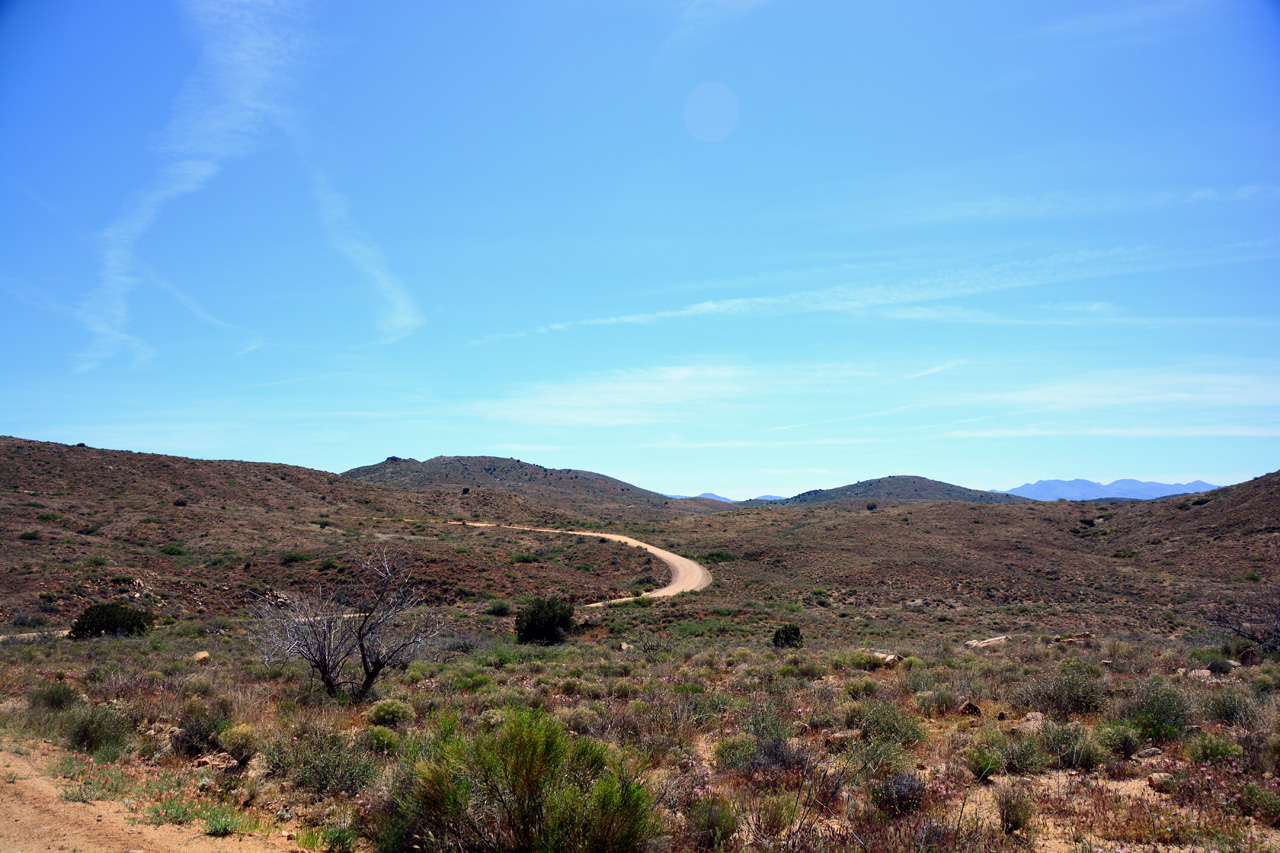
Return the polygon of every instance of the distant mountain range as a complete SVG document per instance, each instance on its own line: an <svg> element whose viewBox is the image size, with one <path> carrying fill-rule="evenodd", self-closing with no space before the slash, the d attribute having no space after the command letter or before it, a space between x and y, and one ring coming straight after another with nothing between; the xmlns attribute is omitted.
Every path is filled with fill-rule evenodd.
<svg viewBox="0 0 1280 853"><path fill-rule="evenodd" d="M1209 491L1220 487L1199 480L1182 484L1170 484L1130 479L1120 479L1107 484L1081 479L1067 480L1043 480L1022 485L1014 489L996 493L1015 495L1040 501L1063 500L1099 500L1109 498L1118 498L1148 500L1176 495Z"/></svg>

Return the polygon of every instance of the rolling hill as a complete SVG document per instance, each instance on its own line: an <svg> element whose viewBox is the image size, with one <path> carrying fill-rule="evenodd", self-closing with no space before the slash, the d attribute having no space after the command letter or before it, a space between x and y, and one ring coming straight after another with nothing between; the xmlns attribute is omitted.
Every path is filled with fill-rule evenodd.
<svg viewBox="0 0 1280 853"><path fill-rule="evenodd" d="M831 489L811 490L787 499L764 501L758 499L739 504L743 506L802 506L868 500L893 504L913 502L956 501L987 504L1024 503L1029 500L1019 496L971 489L917 476L889 476L860 482Z"/></svg>
<svg viewBox="0 0 1280 853"><path fill-rule="evenodd" d="M355 468L343 473L346 478L372 484L410 490L441 488L482 488L502 491L545 506L584 517L608 520L636 520L648 518L671 518L722 511L726 505L718 500L703 497L678 499L646 490L620 480L593 472L569 469L551 469L514 459L488 456L439 456L423 461L392 456L377 464Z"/></svg>

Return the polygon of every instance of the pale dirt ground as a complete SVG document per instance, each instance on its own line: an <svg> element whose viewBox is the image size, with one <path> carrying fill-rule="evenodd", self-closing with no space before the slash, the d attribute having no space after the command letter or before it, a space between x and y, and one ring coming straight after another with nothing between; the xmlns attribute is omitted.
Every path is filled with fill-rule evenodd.
<svg viewBox="0 0 1280 853"><path fill-rule="evenodd" d="M285 838L257 836L214 838L203 833L201 824L152 826L134 822L137 817L116 800L87 803L68 802L60 798L58 780L48 775L47 768L56 750L48 745L29 750L0 744L0 850L4 853L132 853L284 853L301 849Z"/></svg>
<svg viewBox="0 0 1280 853"><path fill-rule="evenodd" d="M667 564L671 572L671 580L667 586L644 593L642 597L660 598L703 589L712 583L712 575L706 568L697 562L624 535L589 531L562 530L511 525L500 525L483 522L449 522L472 527L498 527L509 529L603 538L644 549ZM600 607L613 602L630 601L632 597L627 597L586 605L590 607Z"/></svg>

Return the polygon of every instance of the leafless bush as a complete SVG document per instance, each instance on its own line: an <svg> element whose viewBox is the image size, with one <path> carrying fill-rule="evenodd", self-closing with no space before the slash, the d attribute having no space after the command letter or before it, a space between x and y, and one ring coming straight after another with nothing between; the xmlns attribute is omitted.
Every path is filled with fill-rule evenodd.
<svg viewBox="0 0 1280 853"><path fill-rule="evenodd" d="M350 597L332 589L318 589L315 595L262 601L255 609L256 622L253 633L268 663L285 658L301 658L313 669L328 694L334 696L346 691L358 700L367 697L378 677L389 667L406 666L424 643L442 634L447 625L439 611L410 614L423 601L402 558L381 548L357 559L356 573L361 584L350 604L342 603ZM359 660L360 676L351 676L349 662Z"/></svg>
<svg viewBox="0 0 1280 853"><path fill-rule="evenodd" d="M1280 652L1280 585L1273 585L1255 593L1243 602L1236 604L1229 610L1220 610L1211 619L1212 624L1225 629L1241 638L1252 642L1261 654Z"/></svg>

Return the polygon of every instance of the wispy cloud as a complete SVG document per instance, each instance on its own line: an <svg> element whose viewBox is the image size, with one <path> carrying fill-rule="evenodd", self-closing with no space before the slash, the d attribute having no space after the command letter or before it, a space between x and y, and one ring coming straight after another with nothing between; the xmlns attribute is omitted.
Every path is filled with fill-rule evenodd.
<svg viewBox="0 0 1280 853"><path fill-rule="evenodd" d="M967 360L963 359L955 359L906 376L905 379L914 379L946 371L965 364Z"/></svg>
<svg viewBox="0 0 1280 853"><path fill-rule="evenodd" d="M1197 33L1197 18L1224 5L1220 0L1165 0L1165 2L1150 2L1134 4L1101 12L1078 15L1035 28L1022 34L1023 38L1081 43L1122 44Z"/></svg>
<svg viewBox="0 0 1280 853"><path fill-rule="evenodd" d="M470 342L476 346L502 340L597 326L644 325L691 318L777 316L813 313L849 313L951 299L1005 290L1104 277L1127 273L1155 271L1223 261L1221 254L1200 256L1187 253L1164 253L1146 248L1116 248L1107 250L1082 250L1033 259L947 271L897 282L845 284L775 296L744 297L705 301L672 309L546 324L531 330L489 336ZM904 319L944 319L900 310L894 316ZM947 306L928 310L955 311Z"/></svg>
<svg viewBox="0 0 1280 853"><path fill-rule="evenodd" d="M1207 426L1110 427L1034 427L950 432L947 437L962 438L1022 438L1081 436L1127 438L1280 438L1280 426L1267 426L1213 425Z"/></svg>
<svg viewBox="0 0 1280 853"><path fill-rule="evenodd" d="M678 6L676 28L659 49L660 56L698 32L719 23L776 1L777 0L684 0Z"/></svg>
<svg viewBox="0 0 1280 853"><path fill-rule="evenodd" d="M1226 407L1237 408L1280 407L1280 381L1275 374L1179 371L1168 369L1135 369L1096 373L1077 378L1045 383L1018 390L994 392L973 396L976 402L1005 403L1037 407L1041 410L1078 410L1102 408L1124 408L1138 406L1173 406L1188 407L1197 411L1212 411Z"/></svg>
<svg viewBox="0 0 1280 853"><path fill-rule="evenodd" d="M319 205L320 216L329 244L345 255L383 298L385 305L378 322L379 329L387 341L399 340L423 325L424 320L410 293L401 280L391 272L380 248L366 236L350 215L348 201L333 189L324 175L313 173L313 192Z"/></svg>
<svg viewBox="0 0 1280 853"><path fill-rule="evenodd" d="M203 38L199 64L182 88L158 153L166 160L149 186L131 198L116 221L102 231L100 272L97 286L81 300L76 314L93 338L78 360L77 369L88 370L128 348L136 361L145 361L153 354L148 344L129 332L129 298L143 277L137 247L172 200L203 190L230 160L251 153L269 130L284 130L297 138L297 122L287 101L303 61L314 49L314 39L307 28L308 0L186 0L184 6ZM390 306L379 325L387 337L400 337L422 321L404 288L388 272L376 248L350 221L340 196L325 186L315 192L329 239L363 271Z"/></svg>

